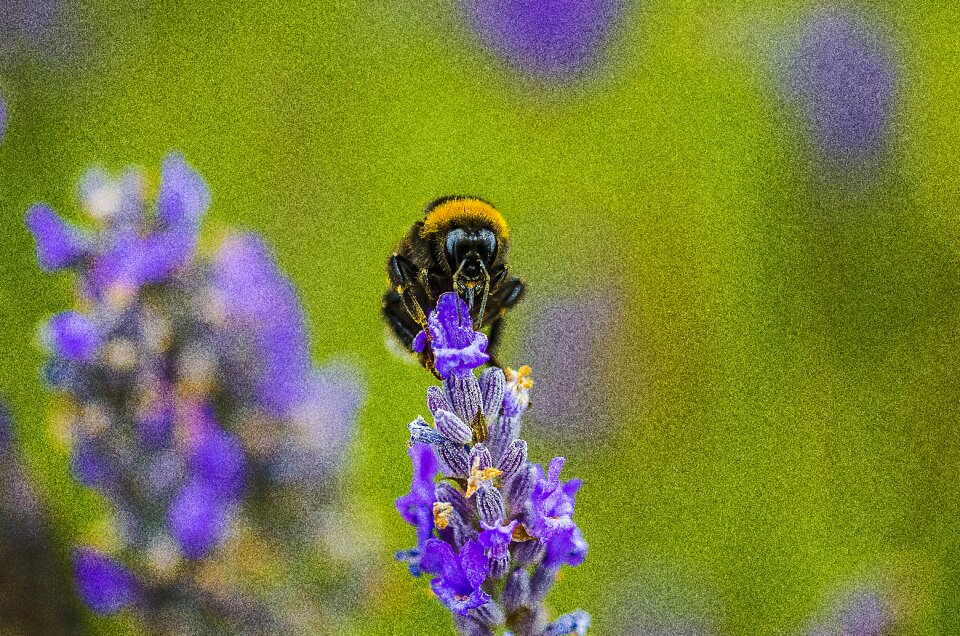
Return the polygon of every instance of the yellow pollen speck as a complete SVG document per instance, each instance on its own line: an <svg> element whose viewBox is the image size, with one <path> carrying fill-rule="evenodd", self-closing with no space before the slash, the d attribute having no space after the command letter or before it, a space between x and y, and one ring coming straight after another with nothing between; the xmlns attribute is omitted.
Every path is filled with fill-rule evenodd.
<svg viewBox="0 0 960 636"><path fill-rule="evenodd" d="M502 474L501 470L491 467L483 469L479 469L479 459L475 459L467 484L466 497L472 496L479 488L484 483L489 483L496 477Z"/></svg>
<svg viewBox="0 0 960 636"><path fill-rule="evenodd" d="M441 530L449 526L449 518L453 511L453 507L452 504L445 502L434 502L433 507L434 523L437 528Z"/></svg>
<svg viewBox="0 0 960 636"><path fill-rule="evenodd" d="M532 370L529 365L523 365L517 371L510 368L505 369L505 378L507 383L521 389L529 390L533 387Z"/></svg>

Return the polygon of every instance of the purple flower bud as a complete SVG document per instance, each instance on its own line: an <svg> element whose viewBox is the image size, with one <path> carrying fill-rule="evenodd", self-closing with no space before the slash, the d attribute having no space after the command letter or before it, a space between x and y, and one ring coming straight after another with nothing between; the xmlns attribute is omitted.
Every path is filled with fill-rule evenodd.
<svg viewBox="0 0 960 636"><path fill-rule="evenodd" d="M539 561L545 555L545 546L543 542L537 539L520 542L514 542L510 547L513 562L522 567L526 567Z"/></svg>
<svg viewBox="0 0 960 636"><path fill-rule="evenodd" d="M538 479L538 475L536 467L529 465L519 470L509 481L506 488L507 499L507 503L512 514L517 514L523 511L524 507L535 487Z"/></svg>
<svg viewBox="0 0 960 636"><path fill-rule="evenodd" d="M54 316L47 324L46 333L52 349L56 354L74 362L89 362L94 358L103 341L103 336L97 326L90 318L76 311L65 311Z"/></svg>
<svg viewBox="0 0 960 636"><path fill-rule="evenodd" d="M489 578L496 580L500 579L506 575L509 570L511 563L509 553L490 558L490 569L488 574Z"/></svg>
<svg viewBox="0 0 960 636"><path fill-rule="evenodd" d="M505 620L505 616L502 608L495 601L491 601L471 611L470 616L474 618L480 623L491 626L501 625Z"/></svg>
<svg viewBox="0 0 960 636"><path fill-rule="evenodd" d="M503 404L504 384L504 374L503 370L497 367L489 367L482 372L480 376L479 382L482 398L483 411L489 422L493 423L498 417Z"/></svg>
<svg viewBox="0 0 960 636"><path fill-rule="evenodd" d="M435 415L437 431L450 441L462 444L469 444L472 440L473 436L473 432L469 425L452 413L444 410L438 410Z"/></svg>
<svg viewBox="0 0 960 636"><path fill-rule="evenodd" d="M434 446L436 454L440 464L441 471L446 477L466 478L470 472L468 454L462 445L449 442L441 442Z"/></svg>
<svg viewBox="0 0 960 636"><path fill-rule="evenodd" d="M471 469L475 468L480 470L484 470L493 467L493 463L491 455L489 451L484 444L478 443L471 448L469 455L469 464Z"/></svg>
<svg viewBox="0 0 960 636"><path fill-rule="evenodd" d="M460 490L448 482L441 482L435 485L435 495L436 501L450 503L465 521L471 521L474 516L471 505Z"/></svg>
<svg viewBox="0 0 960 636"><path fill-rule="evenodd" d="M437 412L441 410L450 412L454 412L454 408L447 399L446 395L442 387L436 385L432 385L427 388L427 406L431 413L435 417Z"/></svg>
<svg viewBox="0 0 960 636"><path fill-rule="evenodd" d="M477 539L479 534L472 524L465 521L465 518L456 509L448 517L448 530L452 535L454 540L453 544L459 551L466 543ZM475 515L471 512L467 518L473 518Z"/></svg>
<svg viewBox="0 0 960 636"><path fill-rule="evenodd" d="M459 375L452 375L443 381L448 399L454 408L454 412L465 422L472 422L475 416L482 411L483 405L479 384L475 376L471 374L465 376Z"/></svg>
<svg viewBox="0 0 960 636"><path fill-rule="evenodd" d="M531 599L537 602L542 601L555 583L558 570L555 568L547 568L542 565L536 568L531 579L531 585L530 589Z"/></svg>
<svg viewBox="0 0 960 636"><path fill-rule="evenodd" d="M503 477L507 477L517 472L526 464L527 456L527 441L517 439L507 449L497 467L503 472Z"/></svg>
<svg viewBox="0 0 960 636"><path fill-rule="evenodd" d="M503 498L498 489L488 484L484 483L478 488L475 498L478 513L480 521L490 526L501 523L505 515Z"/></svg>
<svg viewBox="0 0 960 636"><path fill-rule="evenodd" d="M132 573L120 563L92 548L79 548L73 552L74 569L79 595L94 612L101 615L112 615L136 602L138 594L138 583Z"/></svg>
<svg viewBox="0 0 960 636"><path fill-rule="evenodd" d="M193 560L202 558L223 539L232 513L231 507L212 485L200 479L194 479L187 483L172 503L168 512L167 521L170 533L177 542L186 557Z"/></svg>
<svg viewBox="0 0 960 636"><path fill-rule="evenodd" d="M36 244L37 256L40 267L46 271L53 271L71 267L86 255L88 247L88 239L79 229L64 220L49 207L39 204L31 207L26 216L26 225L34 237Z"/></svg>
<svg viewBox="0 0 960 636"><path fill-rule="evenodd" d="M503 597L503 603L508 613L513 613L528 603L530 592L530 578L526 569L518 568L509 575L504 586Z"/></svg>
<svg viewBox="0 0 960 636"><path fill-rule="evenodd" d="M492 454L495 459L501 458L507 447L520 436L521 424L521 420L520 416L510 416L502 415L489 429L489 437L488 442Z"/></svg>

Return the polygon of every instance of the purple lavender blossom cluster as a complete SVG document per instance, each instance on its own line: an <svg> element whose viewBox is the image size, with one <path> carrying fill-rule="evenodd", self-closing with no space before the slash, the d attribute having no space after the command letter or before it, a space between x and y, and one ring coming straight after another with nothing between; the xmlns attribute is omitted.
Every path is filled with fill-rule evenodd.
<svg viewBox="0 0 960 636"><path fill-rule="evenodd" d="M74 551L74 565L79 594L93 611L108 615L130 606L159 633L191 633L225 622L271 633L288 633L292 620L278 607L300 607L297 623L316 610L316 623L335 624L337 601L306 604L282 597L299 587L286 580L323 540L324 522L311 513L338 507L338 471L364 393L356 375L345 364L316 369L311 360L303 311L292 283L280 272L263 242L255 234L230 234L209 258L197 252L200 226L211 199L206 182L176 153L164 159L155 205L147 207L145 176L132 168L116 180L97 168L82 178L78 193L91 223L86 227L75 226L44 205L32 206L25 219L36 240L39 265L45 270L74 272L78 307L52 316L43 332L51 354L44 375L51 388L64 397L61 418L69 423L73 472L80 482L102 493L115 512L108 536ZM274 585L250 585L241 574L275 570Z"/></svg>
<svg viewBox="0 0 960 636"><path fill-rule="evenodd" d="M807 125L815 150L825 159L843 166L857 166L882 153L892 133L896 107L896 63L889 46L877 30L855 13L834 9L820 9L812 13L806 21L789 67L787 83Z"/></svg>
<svg viewBox="0 0 960 636"><path fill-rule="evenodd" d="M855 587L836 600L825 619L819 620L806 632L807 636L891 636L898 632L898 614L896 604L888 591L876 586L866 585Z"/></svg>
<svg viewBox="0 0 960 636"><path fill-rule="evenodd" d="M432 427L420 416L410 424L410 455L415 470L410 493L396 500L399 512L417 531L417 546L397 554L414 575L432 574L431 589L453 615L458 633L470 636L490 635L502 628L517 636L554 636L586 633L591 617L580 609L551 622L543 602L563 565L577 566L584 561L588 547L573 517L580 480L560 480L563 457L553 458L546 469L527 460L527 443L520 438L522 416L527 408L532 384L529 366L515 371L489 367L477 378L472 370L488 361L485 335L473 330L465 303L450 292L441 297L418 341L430 339L443 385L428 387L427 404L435 423Z"/></svg>
<svg viewBox="0 0 960 636"><path fill-rule="evenodd" d="M627 2L620 0L462 0L462 9L469 24L480 40L507 63L526 75L539 80L564 81L580 76L595 67L612 35L622 20Z"/></svg>

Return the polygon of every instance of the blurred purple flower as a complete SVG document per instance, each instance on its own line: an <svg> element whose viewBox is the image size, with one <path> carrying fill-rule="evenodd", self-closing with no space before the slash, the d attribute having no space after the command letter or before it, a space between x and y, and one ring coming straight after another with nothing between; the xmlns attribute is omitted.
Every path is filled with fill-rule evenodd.
<svg viewBox="0 0 960 636"><path fill-rule="evenodd" d="M75 311L65 311L54 316L47 324L47 333L52 351L66 359L77 362L88 362L94 357L102 342L103 338L97 326L87 316Z"/></svg>
<svg viewBox="0 0 960 636"><path fill-rule="evenodd" d="M848 591L836 601L825 620L818 621L817 625L807 632L812 636L890 636L896 632L897 616L890 594L874 586L858 586Z"/></svg>
<svg viewBox="0 0 960 636"><path fill-rule="evenodd" d="M311 366L304 315L292 284L278 269L266 246L259 238L249 234L228 238L216 253L213 263L213 284L219 295L230 335L239 334L251 349L242 356L243 364L249 365L244 374L252 377L253 390L261 406L275 415L285 415L305 398L311 372Z"/></svg>
<svg viewBox="0 0 960 636"><path fill-rule="evenodd" d="M537 79L564 80L580 75L597 63L624 13L624 0L463 0L463 9L468 22L483 43L504 59L506 63Z"/></svg>
<svg viewBox="0 0 960 636"><path fill-rule="evenodd" d="M890 51L879 35L855 14L835 9L823 9L812 14L805 24L800 43L790 69L790 83L803 112L817 148L829 159L860 161L878 152L889 135L895 104L895 68Z"/></svg>
<svg viewBox="0 0 960 636"><path fill-rule="evenodd" d="M102 615L111 615L133 604L137 598L138 585L135 577L130 571L118 562L92 548L78 548L73 554L76 581L79 594L86 604L95 612Z"/></svg>
<svg viewBox="0 0 960 636"><path fill-rule="evenodd" d="M28 55L42 61L62 64L72 61L77 61L85 43L80 39L78 10L82 10L82 3L68 2L61 0L3 0L0 4L0 64Z"/></svg>
<svg viewBox="0 0 960 636"><path fill-rule="evenodd" d="M52 271L74 266L87 254L88 242L82 231L65 221L50 208L44 205L35 205L26 214L26 224L36 241L38 262L43 270Z"/></svg>
<svg viewBox="0 0 960 636"><path fill-rule="evenodd" d="M2 91L0 91L0 144L2 144L6 132L8 119L7 110L7 104Z"/></svg>
<svg viewBox="0 0 960 636"><path fill-rule="evenodd" d="M262 241L254 235L229 236L213 259L196 252L200 223L211 201L204 180L176 153L164 159L156 204L151 208L144 196L144 176L134 169L115 180L98 168L86 173L77 192L92 223L89 230L76 229L44 205L32 208L26 220L37 241L38 260L45 269L70 269L76 274L78 299L85 312L67 311L55 316L45 329L51 356L44 372L53 389L65 393L64 403L74 421L72 467L77 480L100 491L113 505L118 548L138 580L138 616L159 632L186 630L168 621L186 619L192 632L253 621L267 633L289 633L285 607L256 586L235 587L202 578L211 568L239 571L237 551L217 550L239 535L271 548L279 571L291 574L297 567L288 560L343 532L335 523L345 514L336 478L365 392L358 375L347 363L313 367L303 312L292 284L277 267ZM110 556L81 553L78 584L94 611L113 611L109 592L128 580ZM348 596L331 595L330 620ZM183 559L202 561L188 568Z"/></svg>
<svg viewBox="0 0 960 636"><path fill-rule="evenodd" d="M529 415L538 430L547 435L563 435L571 440L593 441L604 429L603 423L610 420L609 402L612 398L611 379L608 375L610 346L617 318L616 305L611 297L598 293L588 292L580 295L554 298L547 301L533 312L524 327L521 348L524 357L537 371L537 409Z"/></svg>
<svg viewBox="0 0 960 636"><path fill-rule="evenodd" d="M231 500L216 489L214 485L196 477L185 485L174 499L168 511L168 525L171 534L187 558L196 560L202 558L222 540L233 512Z"/></svg>

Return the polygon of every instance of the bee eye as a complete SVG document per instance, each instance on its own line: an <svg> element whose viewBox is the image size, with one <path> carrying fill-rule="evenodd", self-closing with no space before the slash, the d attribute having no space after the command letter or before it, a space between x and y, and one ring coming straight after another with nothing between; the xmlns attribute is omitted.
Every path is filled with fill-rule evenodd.
<svg viewBox="0 0 960 636"><path fill-rule="evenodd" d="M451 231L447 234L445 245L445 249L448 260L454 265L459 261L462 256L462 244L466 235L463 229L458 228Z"/></svg>
<svg viewBox="0 0 960 636"><path fill-rule="evenodd" d="M490 230L482 230L479 234L478 251L483 259L485 261L489 264L492 260L496 252L497 246L497 241L495 236Z"/></svg>

